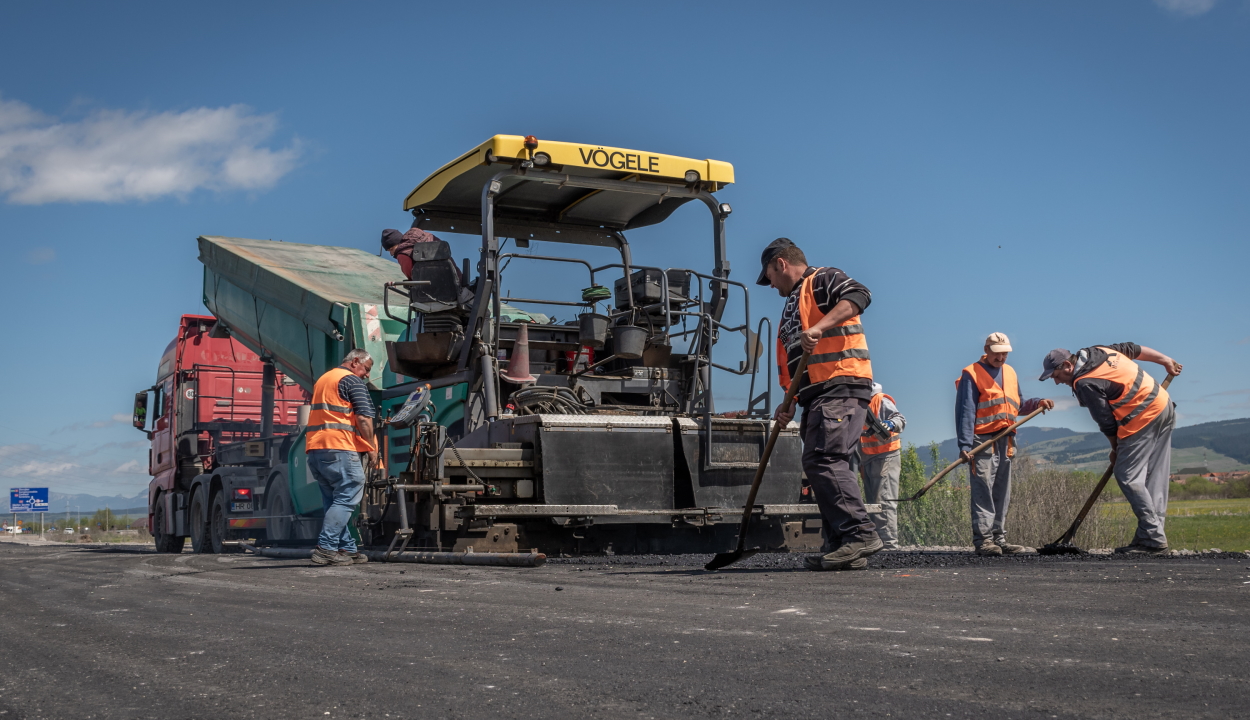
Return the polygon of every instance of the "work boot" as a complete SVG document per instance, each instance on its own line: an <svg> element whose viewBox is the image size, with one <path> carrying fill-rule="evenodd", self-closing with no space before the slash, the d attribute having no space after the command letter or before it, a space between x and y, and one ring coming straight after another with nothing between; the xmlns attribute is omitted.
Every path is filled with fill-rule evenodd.
<svg viewBox="0 0 1250 720"><path fill-rule="evenodd" d="M314 564L321 565L347 565L352 564L351 558L344 553L326 550L318 545L313 551L311 555L311 560Z"/></svg>
<svg viewBox="0 0 1250 720"><path fill-rule="evenodd" d="M823 555L816 554L808 556L804 558L804 565L807 570L818 571L836 570L840 571L861 570L866 570L868 563L867 558L859 558L842 567L832 568L823 567Z"/></svg>
<svg viewBox="0 0 1250 720"><path fill-rule="evenodd" d="M866 558L880 551L884 544L875 532L862 539L844 544L832 552L822 556L819 561L823 570L839 570L847 567L857 560Z"/></svg>
<svg viewBox="0 0 1250 720"><path fill-rule="evenodd" d="M993 542L987 541L976 547L975 553L980 556L1001 556L1004 554L1004 550L997 544Z"/></svg>
<svg viewBox="0 0 1250 720"><path fill-rule="evenodd" d="M346 553L340 549L339 554L345 555L350 559L352 564L363 564L369 562L369 558L359 552L350 553Z"/></svg>
<svg viewBox="0 0 1250 720"><path fill-rule="evenodd" d="M1025 546L1011 544L1004 541L998 541L997 544L1003 555L1012 555L1024 553L1030 549Z"/></svg>
<svg viewBox="0 0 1250 720"><path fill-rule="evenodd" d="M1134 554L1157 555L1167 555L1170 551L1168 546L1150 546L1139 544L1135 542L1127 546L1116 548L1114 552L1118 554Z"/></svg>

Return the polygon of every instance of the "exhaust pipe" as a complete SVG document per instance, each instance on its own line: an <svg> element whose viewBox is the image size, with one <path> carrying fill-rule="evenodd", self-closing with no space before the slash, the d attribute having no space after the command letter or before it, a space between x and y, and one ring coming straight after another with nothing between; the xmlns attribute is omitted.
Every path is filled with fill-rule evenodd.
<svg viewBox="0 0 1250 720"><path fill-rule="evenodd" d="M246 550L261 556L282 559L310 559L313 548L260 548L248 543L240 543L240 546Z"/></svg>

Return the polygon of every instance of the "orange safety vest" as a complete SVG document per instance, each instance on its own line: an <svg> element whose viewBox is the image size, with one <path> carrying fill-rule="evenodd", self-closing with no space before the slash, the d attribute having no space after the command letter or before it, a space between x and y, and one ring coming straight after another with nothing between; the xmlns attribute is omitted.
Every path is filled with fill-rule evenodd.
<svg viewBox="0 0 1250 720"><path fill-rule="evenodd" d="M867 455L876 455L901 450L901 435L896 432L891 432L889 439L883 439L872 432L869 425L864 424L860 444L861 452ZM895 402L893 398L887 394L877 393L872 396L869 406L870 411L880 419L880 414L883 398L889 398L891 402Z"/></svg>
<svg viewBox="0 0 1250 720"><path fill-rule="evenodd" d="M1108 348L1099 346L1107 355L1107 360L1098 367L1078 377L1077 381L1088 379L1103 379L1121 384L1125 389L1120 396L1109 403L1118 424L1117 436L1123 439L1144 428L1165 410L1170 400L1169 393L1134 361Z"/></svg>
<svg viewBox="0 0 1250 720"><path fill-rule="evenodd" d="M329 449L363 452L371 451L376 449L373 439L360 437L355 426L356 415L349 401L340 395L338 389L339 382L351 372L340 367L329 370L319 378L314 387L306 439L306 450Z"/></svg>
<svg viewBox="0 0 1250 720"><path fill-rule="evenodd" d="M871 379L872 372L867 343L859 314L825 331L808 360L807 371L810 382L817 383L844 376ZM811 328L825 316L816 304L812 287L816 274L821 267L802 280L798 307L801 326L804 330ZM778 337L779 380L782 387L788 389L791 381L789 373L789 357L782 341Z"/></svg>
<svg viewBox="0 0 1250 720"><path fill-rule="evenodd" d="M1018 381L1014 370L1008 365L1004 364L1002 368L1001 385L992 378L979 361L963 369L972 376L978 390L974 431L978 435L997 433L1015 423L1021 403L1018 393ZM957 390L963 375L954 382Z"/></svg>

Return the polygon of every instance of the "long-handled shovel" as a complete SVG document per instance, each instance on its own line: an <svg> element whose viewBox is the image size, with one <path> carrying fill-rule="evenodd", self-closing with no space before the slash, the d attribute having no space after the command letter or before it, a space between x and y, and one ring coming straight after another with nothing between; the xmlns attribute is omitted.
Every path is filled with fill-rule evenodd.
<svg viewBox="0 0 1250 720"><path fill-rule="evenodd" d="M1038 415L1047 411L1043 408L1039 408L1028 415L1018 420L1007 428L972 449L968 454L974 456ZM946 475L967 461L963 457L949 465L931 479L911 497L898 499L897 502L906 502L919 500L930 489Z"/></svg>
<svg viewBox="0 0 1250 720"><path fill-rule="evenodd" d="M1113 473L1114 464L1108 467L1076 518L1061 538L1038 549L1037 552L1042 555L1081 554L1087 552L1073 544L1072 540L1089 512L1100 496ZM1166 390L1175 376L1169 374L1162 383L1162 388Z"/></svg>
<svg viewBox="0 0 1250 720"><path fill-rule="evenodd" d="M743 516L740 527L737 546L733 552L719 553L705 566L706 571L717 570L758 553L758 548L747 550L745 546L747 532L753 512L755 500L763 478L766 467L782 428L782 423L774 421L772 431L766 444L745 504ZM785 410L790 407L799 385L797 381L805 371L810 355L804 352L780 407Z"/></svg>

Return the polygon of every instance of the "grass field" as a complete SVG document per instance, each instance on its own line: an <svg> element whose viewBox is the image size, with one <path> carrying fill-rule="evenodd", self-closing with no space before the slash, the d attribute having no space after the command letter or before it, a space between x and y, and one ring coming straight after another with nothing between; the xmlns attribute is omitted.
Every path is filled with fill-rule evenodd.
<svg viewBox="0 0 1250 720"><path fill-rule="evenodd" d="M1165 528L1170 546L1175 549L1202 550L1216 548L1227 551L1250 551L1250 498L1173 501L1169 503L1167 520ZM1132 512L1127 502L1103 502L1102 511L1108 518L1125 519L1132 518ZM1132 538L1126 535L1125 543Z"/></svg>

